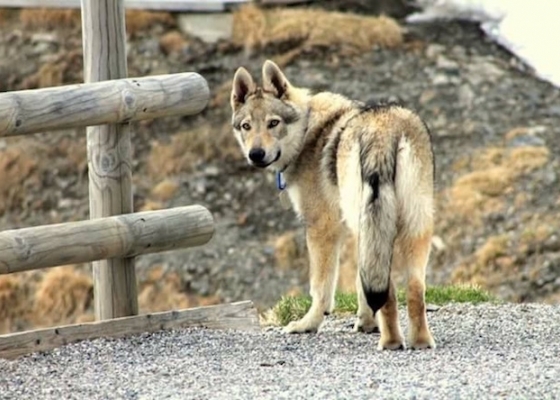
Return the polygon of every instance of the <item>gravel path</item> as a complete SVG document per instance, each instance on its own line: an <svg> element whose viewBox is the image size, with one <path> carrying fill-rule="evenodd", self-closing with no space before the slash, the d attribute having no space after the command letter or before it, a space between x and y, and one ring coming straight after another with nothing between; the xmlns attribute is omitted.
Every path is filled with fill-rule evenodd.
<svg viewBox="0 0 560 400"><path fill-rule="evenodd" d="M30 356L13 361L0 361L0 399L302 399L437 398L456 399L515 398L550 399L560 397L560 306L530 305L486 305L477 306L467 305L450 305L428 315L439 347L434 351L379 352L374 350L377 335L355 334L350 331L350 319L329 319L320 334L295 336L282 334L277 328L265 329L263 333L229 332L198 329L141 335L119 340L98 340L70 345L46 354Z"/></svg>

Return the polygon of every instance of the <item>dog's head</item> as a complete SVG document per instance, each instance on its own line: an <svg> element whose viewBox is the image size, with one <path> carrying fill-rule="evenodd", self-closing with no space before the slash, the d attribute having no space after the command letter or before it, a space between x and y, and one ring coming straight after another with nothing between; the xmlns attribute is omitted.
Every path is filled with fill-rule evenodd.
<svg viewBox="0 0 560 400"><path fill-rule="evenodd" d="M231 95L232 119L233 131L247 159L251 165L262 168L271 166L277 169L283 169L295 158L300 150L307 124L307 91L293 87L277 65L271 61L266 61L262 68L262 86L257 85L250 74L245 68L241 67L235 73Z"/></svg>

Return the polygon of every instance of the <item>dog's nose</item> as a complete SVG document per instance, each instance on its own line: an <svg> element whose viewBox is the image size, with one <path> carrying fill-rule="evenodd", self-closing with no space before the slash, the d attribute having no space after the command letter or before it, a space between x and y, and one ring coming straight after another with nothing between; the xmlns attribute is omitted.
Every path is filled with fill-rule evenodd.
<svg viewBox="0 0 560 400"><path fill-rule="evenodd" d="M249 155L250 160L256 163L259 163L263 161L265 157L266 153L265 152L262 148L254 148L250 150Z"/></svg>

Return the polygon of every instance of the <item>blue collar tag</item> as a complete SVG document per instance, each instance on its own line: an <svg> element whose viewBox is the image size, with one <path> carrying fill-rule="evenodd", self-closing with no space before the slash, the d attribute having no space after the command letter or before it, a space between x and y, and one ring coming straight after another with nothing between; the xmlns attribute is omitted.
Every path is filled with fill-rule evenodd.
<svg viewBox="0 0 560 400"><path fill-rule="evenodd" d="M284 190L286 187L286 183L284 179L283 174L282 172L277 172L276 177L277 188L280 190Z"/></svg>

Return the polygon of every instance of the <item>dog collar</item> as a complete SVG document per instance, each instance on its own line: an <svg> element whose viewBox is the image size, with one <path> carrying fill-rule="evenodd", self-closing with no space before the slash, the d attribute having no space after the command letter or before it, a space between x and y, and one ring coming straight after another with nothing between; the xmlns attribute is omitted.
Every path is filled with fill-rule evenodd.
<svg viewBox="0 0 560 400"><path fill-rule="evenodd" d="M284 190L286 187L286 183L284 179L283 172L279 171L276 174L276 181L278 190Z"/></svg>

